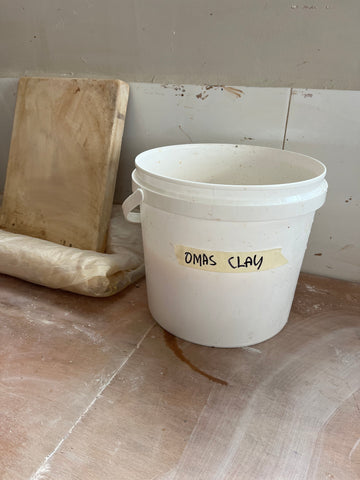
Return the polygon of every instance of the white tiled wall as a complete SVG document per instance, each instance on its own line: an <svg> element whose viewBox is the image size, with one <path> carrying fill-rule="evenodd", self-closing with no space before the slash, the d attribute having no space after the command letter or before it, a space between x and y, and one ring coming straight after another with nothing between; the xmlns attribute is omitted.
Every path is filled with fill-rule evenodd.
<svg viewBox="0 0 360 480"><path fill-rule="evenodd" d="M302 267L305 271L349 280L360 281L360 91L310 90L296 90L292 92L286 137L285 148L310 155L322 161L327 167L327 178L329 189L325 205L317 212L309 241L307 253Z"/></svg>
<svg viewBox="0 0 360 480"><path fill-rule="evenodd" d="M349 280L360 281L360 206L359 202L360 168L359 152L360 140L360 122L358 116L360 109L360 92L320 90L293 90L285 88L258 88L132 83L122 149L115 200L120 203L130 191L130 174L133 168L135 156L142 151L156 146L197 142L242 143L282 148L284 141L286 149L305 153L321 160L327 165L329 188L328 200L316 216L303 266L303 271ZM0 79L0 192L4 185L17 83L17 79Z"/></svg>
<svg viewBox="0 0 360 480"><path fill-rule="evenodd" d="M17 84L18 83L16 79L10 79L4 78L0 80L0 193L4 192L3 191L6 174L7 161L8 157L11 135L16 98Z"/></svg>

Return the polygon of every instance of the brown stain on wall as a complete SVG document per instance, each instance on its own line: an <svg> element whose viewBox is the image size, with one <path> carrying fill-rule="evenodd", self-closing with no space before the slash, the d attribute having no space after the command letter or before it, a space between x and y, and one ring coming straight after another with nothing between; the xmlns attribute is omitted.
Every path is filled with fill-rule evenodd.
<svg viewBox="0 0 360 480"><path fill-rule="evenodd" d="M241 90L233 87L223 86L223 89L230 93L235 95L237 98L241 98L241 96L245 93Z"/></svg>
<svg viewBox="0 0 360 480"><path fill-rule="evenodd" d="M194 96L200 100L204 100L208 98L210 90L218 90L225 91L232 94L236 96L236 98L240 98L244 95L244 91L238 88L229 86L221 85L203 85L200 92ZM174 90L176 96L182 96L183 98L186 91L184 85L180 84L161 84L162 88Z"/></svg>
<svg viewBox="0 0 360 480"><path fill-rule="evenodd" d="M162 84L161 86L166 89L171 89L175 91L175 96L179 96L184 97L184 95L186 92L184 85L180 84Z"/></svg>
<svg viewBox="0 0 360 480"><path fill-rule="evenodd" d="M205 372L192 363L184 354L177 342L177 338L168 332L164 330L164 338L167 345L172 351L176 356L178 358L187 365L195 372L205 377L212 382L226 386L228 385L228 382L211 375Z"/></svg>
<svg viewBox="0 0 360 480"><path fill-rule="evenodd" d="M220 89L221 91L225 91L232 94L236 96L236 98L241 98L244 93L242 90L234 87L222 85L204 85L201 92L195 96L199 99L201 100L205 100L209 95L208 91L213 89L217 90Z"/></svg>

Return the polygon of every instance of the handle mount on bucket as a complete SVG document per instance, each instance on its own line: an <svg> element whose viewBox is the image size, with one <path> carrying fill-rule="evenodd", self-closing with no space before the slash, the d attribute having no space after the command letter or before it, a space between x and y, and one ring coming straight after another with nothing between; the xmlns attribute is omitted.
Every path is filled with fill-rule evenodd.
<svg viewBox="0 0 360 480"><path fill-rule="evenodd" d="M126 198L122 205L122 209L126 220L132 223L141 223L140 217L140 213L132 212L133 209L137 207L142 203L144 199L144 195L143 190L137 188L130 196Z"/></svg>

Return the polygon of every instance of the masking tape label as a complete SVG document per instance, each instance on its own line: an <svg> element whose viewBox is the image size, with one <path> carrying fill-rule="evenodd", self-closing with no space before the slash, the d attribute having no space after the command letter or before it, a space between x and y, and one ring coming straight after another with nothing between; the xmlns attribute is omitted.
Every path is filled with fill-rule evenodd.
<svg viewBox="0 0 360 480"><path fill-rule="evenodd" d="M203 250L179 245L174 246L176 256L180 265L191 268L207 271L229 273L246 273L263 271L276 268L288 263L287 259L281 254L281 248L252 252L235 252L213 251Z"/></svg>

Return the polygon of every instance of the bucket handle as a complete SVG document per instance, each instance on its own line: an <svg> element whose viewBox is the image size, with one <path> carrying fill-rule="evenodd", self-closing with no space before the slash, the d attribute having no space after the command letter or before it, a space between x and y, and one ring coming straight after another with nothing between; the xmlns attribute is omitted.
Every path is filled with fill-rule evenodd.
<svg viewBox="0 0 360 480"><path fill-rule="evenodd" d="M144 198L144 194L142 189L136 189L130 196L126 198L122 205L122 208L125 219L131 223L141 223L140 213L136 212L132 212L133 209L139 206L143 202Z"/></svg>

